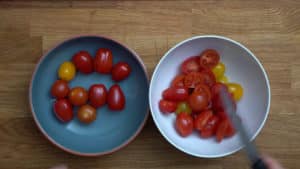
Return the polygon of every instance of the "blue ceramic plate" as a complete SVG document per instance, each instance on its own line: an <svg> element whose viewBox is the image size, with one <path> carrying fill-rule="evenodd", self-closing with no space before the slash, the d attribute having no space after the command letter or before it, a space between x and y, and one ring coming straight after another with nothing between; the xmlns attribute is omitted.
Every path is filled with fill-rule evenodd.
<svg viewBox="0 0 300 169"><path fill-rule="evenodd" d="M117 42L108 38L96 36L81 36L66 41L60 44L43 56L38 63L32 77L29 92L29 97L32 113L36 123L41 132L54 144L67 152L78 155L89 156L96 156L111 153L125 146L136 137L143 127L148 116L148 80L146 70L144 65L136 53ZM82 123L77 119L76 114L74 119L68 123L62 123L54 116L52 105L55 100L51 97L50 92L51 85L58 79L57 72L59 65L66 61L70 61L73 55L80 50L87 50L93 57L98 48L109 48L113 54L113 62L125 61L131 66L132 70L131 75L126 79L118 83L121 87L126 97L126 106L124 110L118 112L110 111L106 105L97 109L97 118L94 122L87 125ZM92 84L101 83L105 85L108 90L115 82L111 79L111 75L107 75L95 73L87 75L77 72L76 77L68 83L70 87L81 86L88 90Z"/></svg>

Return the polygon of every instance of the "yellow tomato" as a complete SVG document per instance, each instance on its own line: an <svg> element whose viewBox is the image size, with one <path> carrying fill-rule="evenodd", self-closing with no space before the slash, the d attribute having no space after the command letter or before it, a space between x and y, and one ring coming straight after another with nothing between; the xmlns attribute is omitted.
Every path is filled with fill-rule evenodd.
<svg viewBox="0 0 300 169"><path fill-rule="evenodd" d="M224 74L225 70L225 65L221 62L219 62L212 70L212 71L214 74L216 78L217 79L221 78Z"/></svg>
<svg viewBox="0 0 300 169"><path fill-rule="evenodd" d="M228 83L228 79L227 76L223 75L221 78L217 79L217 81L225 84Z"/></svg>
<svg viewBox="0 0 300 169"><path fill-rule="evenodd" d="M233 94L233 96L236 101L240 100L243 95L243 90L242 86L236 83L228 83L225 85L227 85L229 92Z"/></svg>
<svg viewBox="0 0 300 169"><path fill-rule="evenodd" d="M76 71L74 64L71 62L64 62L64 63L60 65L58 72L58 75L60 79L68 81L72 80L74 78Z"/></svg>

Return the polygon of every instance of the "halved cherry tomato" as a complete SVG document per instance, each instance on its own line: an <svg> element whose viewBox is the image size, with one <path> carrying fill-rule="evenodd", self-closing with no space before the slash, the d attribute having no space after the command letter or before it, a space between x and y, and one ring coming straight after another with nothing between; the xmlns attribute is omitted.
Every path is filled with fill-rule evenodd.
<svg viewBox="0 0 300 169"><path fill-rule="evenodd" d="M223 119L224 120L221 120L217 128L216 134L216 138L218 142L221 142L224 137L225 137L227 128L228 128L228 121Z"/></svg>
<svg viewBox="0 0 300 169"><path fill-rule="evenodd" d="M162 113L170 113L175 112L175 111L177 107L177 103L175 102L162 99L161 99L159 103L159 108Z"/></svg>
<svg viewBox="0 0 300 169"><path fill-rule="evenodd" d="M131 68L128 63L122 62L118 62L120 63L115 64L112 69L112 78L113 80L118 82L119 81L123 80L128 77L131 72Z"/></svg>
<svg viewBox="0 0 300 169"><path fill-rule="evenodd" d="M207 96L209 102L212 98L212 95L210 90L208 86L204 84L198 84L194 90L193 92L203 94L204 92Z"/></svg>
<svg viewBox="0 0 300 169"><path fill-rule="evenodd" d="M93 60L90 54L86 51L81 51L77 53L73 56L72 61L73 62L75 66L80 72L85 73L87 74L92 72L93 70Z"/></svg>
<svg viewBox="0 0 300 169"><path fill-rule="evenodd" d="M72 106L70 102L66 99L60 99L55 101L53 106L54 110L54 112L57 118L63 122L67 122L71 120L72 120L73 116L74 116L73 113Z"/></svg>
<svg viewBox="0 0 300 169"><path fill-rule="evenodd" d="M200 132L200 136L203 138L208 138L212 136L216 133L216 129L217 129L220 118L216 115L214 115L211 117L210 118L207 123L204 127Z"/></svg>
<svg viewBox="0 0 300 169"><path fill-rule="evenodd" d="M178 115L177 114L175 125L175 127L178 133L183 137L185 137L191 134L193 130L193 118L188 114L183 112Z"/></svg>
<svg viewBox="0 0 300 169"><path fill-rule="evenodd" d="M70 90L68 86L68 83L66 81L62 80L58 80L52 85L51 90L51 94L52 96L57 98L59 99L63 98L67 96Z"/></svg>
<svg viewBox="0 0 300 169"><path fill-rule="evenodd" d="M119 85L115 84L116 85L111 86L108 92L107 102L108 104L109 109L114 110L120 110L124 109L126 102L124 94L122 90Z"/></svg>
<svg viewBox="0 0 300 169"><path fill-rule="evenodd" d="M225 84L227 85L229 92L233 94L234 100L238 101L239 100L240 100L243 95L243 90L242 86L236 83L229 83Z"/></svg>
<svg viewBox="0 0 300 169"><path fill-rule="evenodd" d="M100 48L97 52L94 61L94 69L99 73L110 73L112 69L113 65L113 58L111 50L104 48Z"/></svg>
<svg viewBox="0 0 300 169"><path fill-rule="evenodd" d="M192 110L188 104L187 102L180 102L177 106L176 110L176 114L181 114L179 113L184 112L190 114L191 114Z"/></svg>
<svg viewBox="0 0 300 169"><path fill-rule="evenodd" d="M193 56L195 57L191 57L185 60L181 65L181 72L187 74L191 72L198 72L200 71L200 67L199 62L198 63L199 57L197 56Z"/></svg>
<svg viewBox="0 0 300 169"><path fill-rule="evenodd" d="M198 72L190 72L192 73L188 73L184 78L184 86L188 88L194 88L199 84L204 83L204 75L202 73Z"/></svg>
<svg viewBox="0 0 300 169"><path fill-rule="evenodd" d="M87 104L82 106L78 109L78 111L77 116L80 121L84 123L90 123L94 121L95 119L96 121L96 109L93 107Z"/></svg>
<svg viewBox="0 0 300 169"><path fill-rule="evenodd" d="M173 79L171 83L171 87L184 87L184 81L185 75L181 74L179 75L178 75Z"/></svg>
<svg viewBox="0 0 300 169"><path fill-rule="evenodd" d="M235 130L232 124L229 122L229 124L226 130L225 137L231 137L235 134Z"/></svg>
<svg viewBox="0 0 300 169"><path fill-rule="evenodd" d="M208 96L206 94L196 93L194 92L189 96L188 101L188 102L191 108L194 112L200 112L204 110L208 105L209 101L208 103Z"/></svg>
<svg viewBox="0 0 300 169"><path fill-rule="evenodd" d="M210 87L211 87L216 83L216 79L214 75L211 70L207 69L203 69L201 72L203 77L202 77L205 84L209 86Z"/></svg>
<svg viewBox="0 0 300 169"><path fill-rule="evenodd" d="M88 98L88 94L86 90L84 88L80 87L73 87L68 96L70 102L75 106L79 106L83 105L87 102Z"/></svg>
<svg viewBox="0 0 300 169"><path fill-rule="evenodd" d="M197 130L201 131L205 126L208 122L211 117L213 116L213 112L210 110L206 111L204 111L199 114L194 121L194 126Z"/></svg>
<svg viewBox="0 0 300 169"><path fill-rule="evenodd" d="M102 84L95 84L91 86L89 90L89 100L92 106L96 108L102 106L106 103L107 94L107 90L105 86Z"/></svg>
<svg viewBox="0 0 300 169"><path fill-rule="evenodd" d="M212 71L214 74L217 80L218 79L219 79L224 75L225 71L225 65L221 62L220 62L214 67L213 67Z"/></svg>
<svg viewBox="0 0 300 169"><path fill-rule="evenodd" d="M217 51L213 49L208 49L204 51L200 54L200 56L199 63L201 68L206 69L211 69L217 65L220 59L220 57Z"/></svg>
<svg viewBox="0 0 300 169"><path fill-rule="evenodd" d="M162 93L164 99L172 101L185 101L189 96L188 89L184 87L170 87L163 91L163 95Z"/></svg>

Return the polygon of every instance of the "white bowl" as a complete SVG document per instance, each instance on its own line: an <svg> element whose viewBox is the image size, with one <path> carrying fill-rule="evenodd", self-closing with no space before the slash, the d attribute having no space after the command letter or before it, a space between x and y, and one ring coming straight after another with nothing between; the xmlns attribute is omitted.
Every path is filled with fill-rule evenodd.
<svg viewBox="0 0 300 169"><path fill-rule="evenodd" d="M220 143L216 142L214 138L205 139L201 139L196 132L185 138L179 136L174 127L175 118L176 118L175 114L165 115L160 112L158 105L163 90L169 87L171 81L179 71L180 64L188 57L198 55L204 50L209 48L217 50L221 57L221 61L225 64L226 68L225 76L229 77L229 81L238 83L242 85L244 89L244 93L243 98L237 103L237 113L241 118L243 124L252 140L256 137L261 130L267 118L270 106L270 84L266 73L262 65L250 50L241 44L231 39L219 36L210 35L206 36L196 36L183 41L171 48L162 58L156 67L151 80L149 94L149 99L152 116L157 127L166 140L180 150L188 154L199 157L212 158L221 157L232 154L244 147L237 134L231 138L225 139Z"/></svg>

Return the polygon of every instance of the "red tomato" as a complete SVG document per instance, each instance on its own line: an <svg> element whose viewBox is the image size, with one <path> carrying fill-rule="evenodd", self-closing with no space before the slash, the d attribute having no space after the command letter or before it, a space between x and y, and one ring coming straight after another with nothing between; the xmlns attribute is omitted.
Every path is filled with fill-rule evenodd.
<svg viewBox="0 0 300 169"><path fill-rule="evenodd" d="M224 112L225 110L223 105L222 102L220 95L220 93L223 89L224 92L228 92L229 93L227 86L221 83L216 83L212 88L212 95L213 97L212 101L213 105L213 110L217 112ZM228 95L230 95L233 102L235 103L233 96L230 94ZM236 109L236 104L234 105L235 107L235 111Z"/></svg>
<svg viewBox="0 0 300 169"><path fill-rule="evenodd" d="M79 120L84 123L90 123L96 119L96 109L93 107L87 104L82 106L81 106L78 111L77 115Z"/></svg>
<svg viewBox="0 0 300 169"><path fill-rule="evenodd" d="M163 91L163 95L162 93L164 99L172 101L185 101L189 96L188 89L184 87L170 87Z"/></svg>
<svg viewBox="0 0 300 169"><path fill-rule="evenodd" d="M112 69L113 65L113 58L111 50L104 48L100 48L97 52L94 61L94 69L99 73L110 73Z"/></svg>
<svg viewBox="0 0 300 169"><path fill-rule="evenodd" d="M77 69L78 70L83 73L87 73L86 74L93 72L93 60L90 54L86 51L81 51L77 53L73 56L72 61Z"/></svg>
<svg viewBox="0 0 300 169"><path fill-rule="evenodd" d="M66 99L60 99L55 101L53 106L54 110L54 112L57 118L63 122L67 122L71 120L72 120L73 116L73 112L71 103Z"/></svg>
<svg viewBox="0 0 300 169"><path fill-rule="evenodd" d="M228 89L226 85L222 83L215 83L212 87L211 92L212 90L212 95L213 97L217 95L223 90L228 91Z"/></svg>
<svg viewBox="0 0 300 169"><path fill-rule="evenodd" d="M204 111L199 114L196 118L194 122L194 125L196 129L200 131L205 127L209 120L213 115L213 112L210 110L206 111Z"/></svg>
<svg viewBox="0 0 300 169"><path fill-rule="evenodd" d="M208 86L204 84L198 84L194 90L193 92L201 94L206 94L208 99L209 102L212 98L211 92Z"/></svg>
<svg viewBox="0 0 300 169"><path fill-rule="evenodd" d="M107 97L108 107L112 110L120 110L124 109L125 105L126 102L125 97L122 90L121 89L119 85L115 84L116 85L111 86L108 92L108 99Z"/></svg>
<svg viewBox="0 0 300 169"><path fill-rule="evenodd" d="M200 112L204 110L208 105L209 101L208 103L208 98L206 94L202 94L193 92L189 97L188 100L188 102L191 108L194 112Z"/></svg>
<svg viewBox="0 0 300 169"><path fill-rule="evenodd" d="M229 124L227 128L225 133L225 137L231 137L235 134L235 130L232 124L229 122Z"/></svg>
<svg viewBox="0 0 300 169"><path fill-rule="evenodd" d="M184 87L184 81L185 75L181 74L179 75L178 75L173 79L171 83L171 87Z"/></svg>
<svg viewBox="0 0 300 169"><path fill-rule="evenodd" d="M79 106L83 105L87 102L88 98L88 94L86 90L84 88L80 87L73 87L71 91L68 96L70 102L75 106Z"/></svg>
<svg viewBox="0 0 300 169"><path fill-rule="evenodd" d="M175 112L177 107L177 103L172 101L165 100L161 99L163 100L160 100L159 105L160 111L163 113L170 113Z"/></svg>
<svg viewBox="0 0 300 169"><path fill-rule="evenodd" d="M95 84L91 86L89 90L89 100L92 106L94 106L96 108L101 106L105 104L106 103L107 91L106 87L102 84Z"/></svg>
<svg viewBox="0 0 300 169"><path fill-rule="evenodd" d="M191 134L193 130L193 118L188 114L183 112L178 115L177 114L176 120L175 127L178 133L183 137L185 137Z"/></svg>
<svg viewBox="0 0 300 169"><path fill-rule="evenodd" d="M63 98L67 96L70 90L68 86L68 83L66 81L62 80L58 80L52 85L51 90L51 94L52 96L57 98L59 99Z"/></svg>
<svg viewBox="0 0 300 169"><path fill-rule="evenodd" d="M228 121L226 120L221 120L217 128L216 133L216 138L218 142L221 142L224 137L225 137L227 128L228 128Z"/></svg>
<svg viewBox="0 0 300 169"><path fill-rule="evenodd" d="M193 56L195 57L191 57L185 60L181 65L181 69L182 73L189 74L187 73L194 72L198 72L200 71L200 67L199 62L198 63L199 57L197 56Z"/></svg>
<svg viewBox="0 0 300 169"><path fill-rule="evenodd" d="M216 133L216 129L217 129L220 118L218 116L214 115L211 117L210 118L207 123L202 130L201 129L200 136L203 138L208 138L212 136Z"/></svg>
<svg viewBox="0 0 300 169"><path fill-rule="evenodd" d="M199 64L201 68L206 69L211 69L217 65L220 59L220 57L216 50L212 49L208 49L204 51L200 54Z"/></svg>
<svg viewBox="0 0 300 169"><path fill-rule="evenodd" d="M184 86L188 88L194 88L199 84L205 83L204 82L204 78L202 77L204 77L202 73L198 72L192 72L190 73L189 73L185 76L184 81Z"/></svg>
<svg viewBox="0 0 300 169"><path fill-rule="evenodd" d="M208 69L205 69L201 71L202 75L203 75L204 83L210 87L211 87L216 83L216 79L215 76L212 71Z"/></svg>
<svg viewBox="0 0 300 169"><path fill-rule="evenodd" d="M130 67L127 63L123 62L118 62L120 63L115 64L112 69L112 79L117 82L122 80L128 77L131 72L131 68Z"/></svg>

